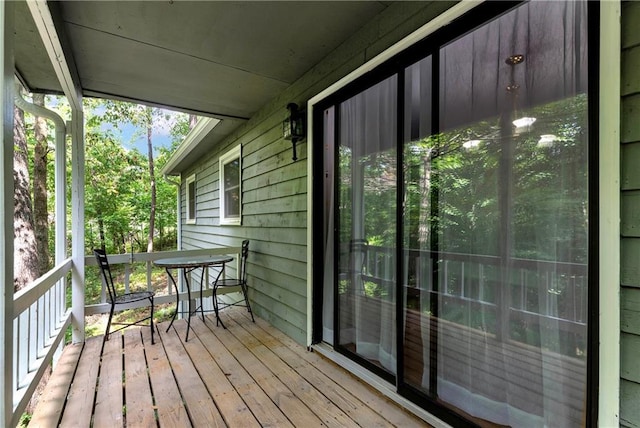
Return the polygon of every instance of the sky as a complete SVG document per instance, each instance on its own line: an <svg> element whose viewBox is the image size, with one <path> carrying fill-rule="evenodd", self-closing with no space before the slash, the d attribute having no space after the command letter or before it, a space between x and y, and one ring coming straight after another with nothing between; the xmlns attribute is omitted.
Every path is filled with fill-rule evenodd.
<svg viewBox="0 0 640 428"><path fill-rule="evenodd" d="M113 125L105 123L101 127L102 130L111 130L120 140L123 146L128 149L135 148L143 154L147 155L147 144L146 129L140 128L130 124L120 124L117 130ZM169 147L172 142L170 134L170 127L168 122L159 121L154 125L152 137L152 142L154 149L154 155L157 155L159 147ZM168 114L170 117L179 114L174 111L163 109L163 114Z"/></svg>
<svg viewBox="0 0 640 428"><path fill-rule="evenodd" d="M108 124L103 124L101 129L106 130L111 129L115 135L120 136L120 140L125 148L130 149L136 148L142 153L146 155L147 153L147 147L146 130L137 128L131 124L121 125L120 124L119 129L114 129L112 125ZM171 144L171 138L169 134L170 131L168 127L158 125L154 127L152 137L152 142L154 149L154 154L157 154L157 150L161 147L169 147Z"/></svg>
<svg viewBox="0 0 640 428"><path fill-rule="evenodd" d="M136 149L146 156L147 152L146 130L135 126L131 124L121 124L116 128L110 124L104 123L101 127L102 131L111 130L115 136L117 136L125 149ZM157 155L160 147L170 147L172 140L170 134L170 122L164 121L157 121L153 129L152 142L154 149L154 155ZM51 96L47 98L46 107L55 110L62 98L60 97ZM179 114L184 114L172 110L162 109L163 113L170 116L175 116ZM97 111L104 110L104 107L100 106ZM60 112L61 116L64 113Z"/></svg>

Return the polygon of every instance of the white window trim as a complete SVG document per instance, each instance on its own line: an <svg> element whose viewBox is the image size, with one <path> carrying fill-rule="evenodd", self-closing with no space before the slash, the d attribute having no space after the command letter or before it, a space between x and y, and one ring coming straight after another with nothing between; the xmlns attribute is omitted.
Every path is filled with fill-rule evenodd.
<svg viewBox="0 0 640 428"><path fill-rule="evenodd" d="M220 225L241 225L242 221L242 166L241 145L238 145L228 151L219 157L219 194L220 216ZM224 166L237 159L239 163L239 184L238 182L240 199L239 213L238 217L227 218L225 215L225 200L224 195L225 191L224 184Z"/></svg>
<svg viewBox="0 0 640 428"><path fill-rule="evenodd" d="M188 224L196 224L196 211L197 213L196 205L197 201L196 194L195 183L194 186L194 191L193 198L195 199L194 204L194 211L192 214L190 209L191 203L191 198L189 192L189 188L190 184L195 182L196 177L194 173L193 175L188 176L186 180L186 186L185 191L186 195L185 199L186 203L186 215L185 222Z"/></svg>

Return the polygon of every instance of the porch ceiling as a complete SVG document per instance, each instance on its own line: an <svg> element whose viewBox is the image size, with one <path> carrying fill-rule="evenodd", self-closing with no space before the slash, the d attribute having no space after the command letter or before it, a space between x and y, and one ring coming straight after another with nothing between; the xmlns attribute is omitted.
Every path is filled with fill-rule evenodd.
<svg viewBox="0 0 640 428"><path fill-rule="evenodd" d="M387 6L389 2L373 1L315 1L293 2L269 1L166 1L65 1L48 3L59 36L75 63L83 96L128 100L167 107L222 119L248 119L266 103L294 81ZM17 72L32 92L62 93L62 88L56 77L25 1L16 3L16 28L15 61Z"/></svg>

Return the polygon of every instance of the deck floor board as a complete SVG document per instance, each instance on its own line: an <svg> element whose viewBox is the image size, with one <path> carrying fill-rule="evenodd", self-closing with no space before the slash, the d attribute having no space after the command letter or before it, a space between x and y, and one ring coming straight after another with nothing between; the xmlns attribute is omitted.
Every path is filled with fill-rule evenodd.
<svg viewBox="0 0 640 428"><path fill-rule="evenodd" d="M152 346L146 346L145 351L148 363L148 371L154 398L154 409L157 413L157 418L160 426L178 426L182 427L191 426L184 403L179 391L171 366L161 343L156 339L156 344ZM149 329L141 329L143 339L146 345L151 343L151 337Z"/></svg>
<svg viewBox="0 0 640 428"><path fill-rule="evenodd" d="M126 414L126 426L132 426L147 427L155 424L155 415L153 405L153 399L147 374L147 365L144 353L144 345L140 338L141 332L137 329L130 329L124 335L124 367L126 391L125 403L127 403Z"/></svg>
<svg viewBox="0 0 640 428"><path fill-rule="evenodd" d="M95 389L97 380L102 344L102 337L90 338L85 342L75 375L71 381L69 392L61 419L60 426L64 427L83 426L90 426L93 413L93 409L95 396ZM45 396L49 393L49 385L47 385L47 393ZM69 352L66 347L64 353ZM36 411L41 406L37 405ZM55 368L54 373L58 370Z"/></svg>
<svg viewBox="0 0 640 428"><path fill-rule="evenodd" d="M48 382L49 393L45 400L41 400L31 419L29 426L33 428L38 427L47 427L56 425L60 419L69 390L78 365L83 346L81 343L74 345L70 345L59 361L56 371L50 378Z"/></svg>
<svg viewBox="0 0 640 428"><path fill-rule="evenodd" d="M374 426L428 426L423 421L398 406L330 361L307 350L259 318L253 324L240 307L225 311L224 320L229 328L216 327L214 318L207 317L206 322L193 316L189 341L185 343L186 320L178 320L167 333L167 323L158 325L155 345L151 345L149 328L134 327L112 335L102 349L102 337L89 339L78 353L78 346L69 346L64 352L71 363L61 366L66 373L57 376L58 381L48 385L36 413L45 411L52 402L60 402L61 391L67 389L69 393L62 409L53 414L44 426L123 426L130 427L157 426L162 427L217 426L239 427ZM72 373L75 358L77 369Z"/></svg>

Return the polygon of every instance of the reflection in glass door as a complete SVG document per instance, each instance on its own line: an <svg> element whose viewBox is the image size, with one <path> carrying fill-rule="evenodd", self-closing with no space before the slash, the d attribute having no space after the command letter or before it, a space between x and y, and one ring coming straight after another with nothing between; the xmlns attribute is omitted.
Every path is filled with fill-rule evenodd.
<svg viewBox="0 0 640 428"><path fill-rule="evenodd" d="M439 48L434 54L405 68L404 145L404 181L403 246L406 292L403 350L404 383L446 407L477 422L509 426L581 426L585 409L587 340L588 182L588 137L586 27L586 6L579 2L563 3L529 2ZM423 88L437 81L432 93ZM436 117L432 124L423 117Z"/></svg>
<svg viewBox="0 0 640 428"><path fill-rule="evenodd" d="M323 341L398 386L398 391L431 411L435 409L455 421L469 421L488 426L579 426L584 422L587 409L588 318L590 214L589 177L590 173L587 23L587 2L526 2L479 26L462 30L449 40L427 40L383 70L392 77L364 80L338 94L323 110L324 166L324 233Z"/></svg>
<svg viewBox="0 0 640 428"><path fill-rule="evenodd" d="M395 306L396 292L395 269L397 175L396 166L396 110L397 78L393 76L339 105L337 115L341 126L338 134L337 157L337 188L338 227L336 239L338 274L337 282L338 326L338 343L341 349L390 373L396 373L396 351Z"/></svg>

